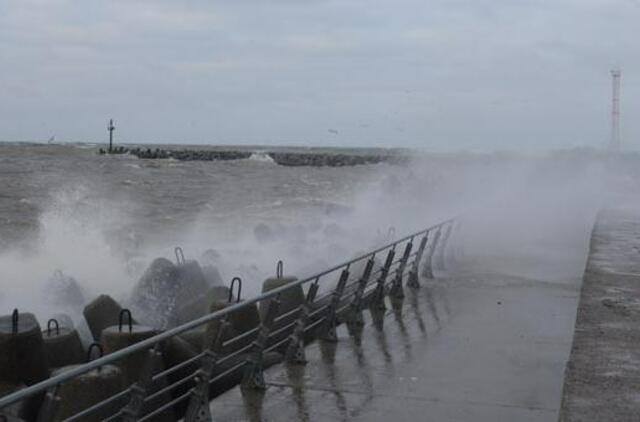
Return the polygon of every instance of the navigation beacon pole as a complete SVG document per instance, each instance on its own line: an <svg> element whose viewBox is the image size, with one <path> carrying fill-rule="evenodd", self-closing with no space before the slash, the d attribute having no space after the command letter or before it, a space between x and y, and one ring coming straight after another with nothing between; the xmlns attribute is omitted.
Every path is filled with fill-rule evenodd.
<svg viewBox="0 0 640 422"><path fill-rule="evenodd" d="M109 137L109 147L108 152L111 153L112 153L113 136L113 132L115 129L114 125L113 124L113 119L110 119L109 126L108 125Z"/></svg>

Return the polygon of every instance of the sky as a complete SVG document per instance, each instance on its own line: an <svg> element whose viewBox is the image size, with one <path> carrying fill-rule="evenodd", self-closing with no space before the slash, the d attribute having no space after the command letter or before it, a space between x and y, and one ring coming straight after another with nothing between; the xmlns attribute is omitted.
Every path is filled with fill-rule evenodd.
<svg viewBox="0 0 640 422"><path fill-rule="evenodd" d="M331 0L137 1L0 0L0 141L42 141L103 142L108 138L107 119L115 118L117 142L413 147L436 151L539 150L605 146L610 134L611 67L622 68L621 135L624 148L640 149L640 90L640 0Z"/></svg>

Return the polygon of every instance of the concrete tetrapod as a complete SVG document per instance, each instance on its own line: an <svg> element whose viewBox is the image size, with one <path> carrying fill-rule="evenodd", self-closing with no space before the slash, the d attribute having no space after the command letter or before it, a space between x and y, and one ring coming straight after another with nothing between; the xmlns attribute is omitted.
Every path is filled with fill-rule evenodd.
<svg viewBox="0 0 640 422"><path fill-rule="evenodd" d="M46 420L50 422L60 422L74 415L123 391L126 387L121 369L114 365L105 365L97 369L92 370L69 380L59 385L56 394L60 400L54 408L53 414L40 415L41 420ZM84 416L79 420L90 422L97 422L116 414L124 404L122 399L101 407L89 415ZM60 374L73 369L81 365L70 365L54 370L52 376ZM41 409L47 409L46 405Z"/></svg>
<svg viewBox="0 0 640 422"><path fill-rule="evenodd" d="M305 297L301 284L286 290L280 293L279 298L280 302L276 316L276 319L281 316L299 308L305 302ZM277 265L276 273L276 277L267 278L264 282L262 288L262 294L294 282L298 280L296 276L283 276L283 264L280 260ZM275 322L271 329L271 333L293 323L298 317L297 312L293 312L292 314L280 320ZM290 335L294 328L293 326L288 329L275 335L270 339L269 344L274 344L282 341ZM268 300L260 302L259 311L261 320L264 320L268 307ZM286 347L286 344L277 349L283 352Z"/></svg>
<svg viewBox="0 0 640 422"><path fill-rule="evenodd" d="M102 331L106 328L111 326L118 325L120 312L122 311L122 307L111 297L107 295L100 295L84 307L83 314L85 319L95 341L99 341Z"/></svg>
<svg viewBox="0 0 640 422"><path fill-rule="evenodd" d="M188 342L179 336L175 336L166 340L162 343L162 355L164 364L166 368L171 368L188 360L195 357L198 354L195 348ZM169 384L177 383L195 373L199 367L199 362L195 361L167 375L167 380ZM181 384L171 390L171 398L176 399L189 391L194 385L193 378L188 381L180 383ZM188 402L185 399L173 405L174 412L177 417L181 417L184 413Z"/></svg>
<svg viewBox="0 0 640 422"><path fill-rule="evenodd" d="M138 319L147 325L158 328L165 328L175 325L178 320L175 315L176 311L199 298L206 293L208 286L199 264L195 261L185 261L180 248L176 248L176 254L178 262L177 266L165 258L156 258L142 276L133 291L131 304L135 310L139 312Z"/></svg>
<svg viewBox="0 0 640 422"><path fill-rule="evenodd" d="M57 319L50 319L47 324L47 329L42 332L47 362L50 368L57 368L74 364L78 364L83 362L85 358L84 350L78 333L75 329L62 326L59 326Z"/></svg>
<svg viewBox="0 0 640 422"><path fill-rule="evenodd" d="M45 289L45 300L53 306L62 307L69 307L75 309L79 309L84 305L85 301L84 295L76 279L63 273L61 270L56 270L51 278L47 282Z"/></svg>
<svg viewBox="0 0 640 422"><path fill-rule="evenodd" d="M6 416L9 421L36 421L38 410L42 400L42 395L38 395L36 396L32 396L2 409L0 409L0 415ZM16 392L26 387L24 384L16 384L0 381L0 397ZM0 418L0 422L3 422L1 416Z"/></svg>
<svg viewBox="0 0 640 422"><path fill-rule="evenodd" d="M222 340L227 341L257 327L261 323L256 304L252 304L235 311L228 315L228 320L229 324ZM242 281L239 277L235 277L231 282L231 286L226 297L222 298L218 297L210 303L209 313L217 312L242 301L241 296ZM207 323L204 339L204 347L210 347L217 336L221 326L221 318ZM255 336L247 336L222 349L224 353L231 353L249 345ZM236 293L234 298L234 296L234 287L236 287Z"/></svg>
<svg viewBox="0 0 640 422"><path fill-rule="evenodd" d="M43 339L39 323L34 315L30 313L19 314L17 308L12 315L0 316L0 381L4 381L9 383L30 385L46 379L49 375Z"/></svg>
<svg viewBox="0 0 640 422"><path fill-rule="evenodd" d="M210 311L211 304L215 301L224 301L229 295L229 288L226 286L216 286L209 289L206 294L189 304L176 311L176 316L180 318L180 323L185 323L203 316ZM189 343L199 352L203 350L206 330L206 325L203 325L178 335Z"/></svg>
<svg viewBox="0 0 640 422"><path fill-rule="evenodd" d="M120 312L119 324L103 330L100 343L104 346L104 353L109 354L159 334L161 332L151 327L133 324L130 311L125 309ZM149 354L146 349L130 354L118 360L115 364L122 370L124 382L128 386L140 381L149 365L153 365L152 372L157 373L164 369L164 362L149 362ZM143 412L147 413L170 400L170 395L165 393L146 404ZM162 377L152 384L147 394L151 394L167 386L167 379ZM168 409L150 420L157 421L173 421L174 417L172 410ZM127 325L123 324L125 315L129 316Z"/></svg>
<svg viewBox="0 0 640 422"><path fill-rule="evenodd" d="M20 314L17 309L10 315L0 317L0 382L15 386L36 384L48 377L49 373L43 339L39 323L33 314L29 313ZM29 400L29 404L20 416L29 421L35 421L37 410L42 402L44 394L38 394Z"/></svg>

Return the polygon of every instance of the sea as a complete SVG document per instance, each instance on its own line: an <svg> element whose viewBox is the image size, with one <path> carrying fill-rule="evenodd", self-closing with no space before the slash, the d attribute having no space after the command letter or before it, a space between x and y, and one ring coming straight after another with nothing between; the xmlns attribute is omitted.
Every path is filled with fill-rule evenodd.
<svg viewBox="0 0 640 422"><path fill-rule="evenodd" d="M459 245L456 251L481 267L554 281L573 280L580 274L594 216L601 208L618 204L634 208L639 187L638 157L632 154L614 158L598 151L581 149L528 155L512 153L432 153L422 150L404 150L411 159L407 165L378 164L343 167L288 167L275 164L266 153L273 147L191 147L251 150L250 159L219 161L144 160L128 155L101 155L96 152L103 145L0 143L0 313L6 314L16 307L45 318L58 311L49 305L47 283L57 270L77 280L87 300L105 292L125 303L135 283L154 258L163 257L174 260L175 247L181 247L187 259L201 260L213 251L224 282L241 276L246 296L257 294L264 279L275 274L277 261L283 260L285 272L302 278L388 242L455 216L463 223L454 239ZM380 149L318 149L281 147L277 150L322 153L380 153ZM187 148L180 144L162 148Z"/></svg>

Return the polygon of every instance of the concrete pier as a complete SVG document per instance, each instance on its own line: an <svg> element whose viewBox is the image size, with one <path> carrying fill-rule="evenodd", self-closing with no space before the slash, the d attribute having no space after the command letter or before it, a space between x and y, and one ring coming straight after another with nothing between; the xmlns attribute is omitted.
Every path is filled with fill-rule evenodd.
<svg viewBox="0 0 640 422"><path fill-rule="evenodd" d="M553 283L497 274L458 274L454 277L436 279L418 290L406 289L406 298L398 311L389 305L381 329L377 328L365 311L366 325L360 340L350 337L344 324L338 328L338 343L315 342L307 348L307 366L276 365L265 372L267 392L242 391L236 387L210 403L214 419L228 421L274 421L285 420L318 421L350 420L359 421L557 421L560 406L564 369L569 353L577 303L577 280L569 280L565 283Z"/></svg>
<svg viewBox="0 0 640 422"><path fill-rule="evenodd" d="M328 297L318 299L311 307L331 321L331 337L314 328L317 339L310 343L296 364L281 363L283 356L279 353L265 369L263 383L259 357L271 324L266 322L249 353L220 363L224 369L233 362L234 380L206 390L211 369L219 357L187 364L190 372L203 365L196 385L184 374L189 384L181 384L182 368L168 377L176 389L171 397L201 414L208 406L215 421L272 421L289 420L312 421L476 421L617 421L638 420L640 353L636 350L640 315L640 219L633 214L609 211L600 213L592 232L593 215L565 230L560 224L543 237L518 239L511 248L509 240L493 248L473 248L473 236L468 235L464 243L449 245L434 267L434 278L417 275L417 286L408 287L405 273L404 300L398 295L375 295L390 290L404 266L399 260L384 289L375 288L386 279L381 275L358 294L343 296L341 312L332 306L318 308ZM311 289L313 282L347 273L352 262L343 264L325 273L302 280ZM384 247L390 250L410 250L408 245L417 236L413 234ZM350 307L351 301L372 306L377 312L364 308L364 328L357 324L360 306ZM234 386L240 375L261 381ZM104 357L104 365L124 358L115 353ZM179 335L180 329L159 334L157 341L168 341L164 336ZM195 355L194 351L167 364L167 368ZM303 333L297 331L290 339L300 345ZM340 324L334 337L333 324L344 322L348 316L352 324ZM126 358L144 350L133 345ZM304 330L308 322L304 317L295 328ZM17 397L9 397L4 404L13 404ZM385 306L371 299L383 297ZM360 283L352 279L351 292ZM427 230L440 230L446 222ZM190 395L186 386L197 385ZM268 295L253 300L272 300ZM61 378L54 383L69 381Z"/></svg>
<svg viewBox="0 0 640 422"><path fill-rule="evenodd" d="M629 421L640 421L640 214L617 211L607 211L599 213L592 236L589 259L583 281L570 360L567 369L560 420L564 422Z"/></svg>

